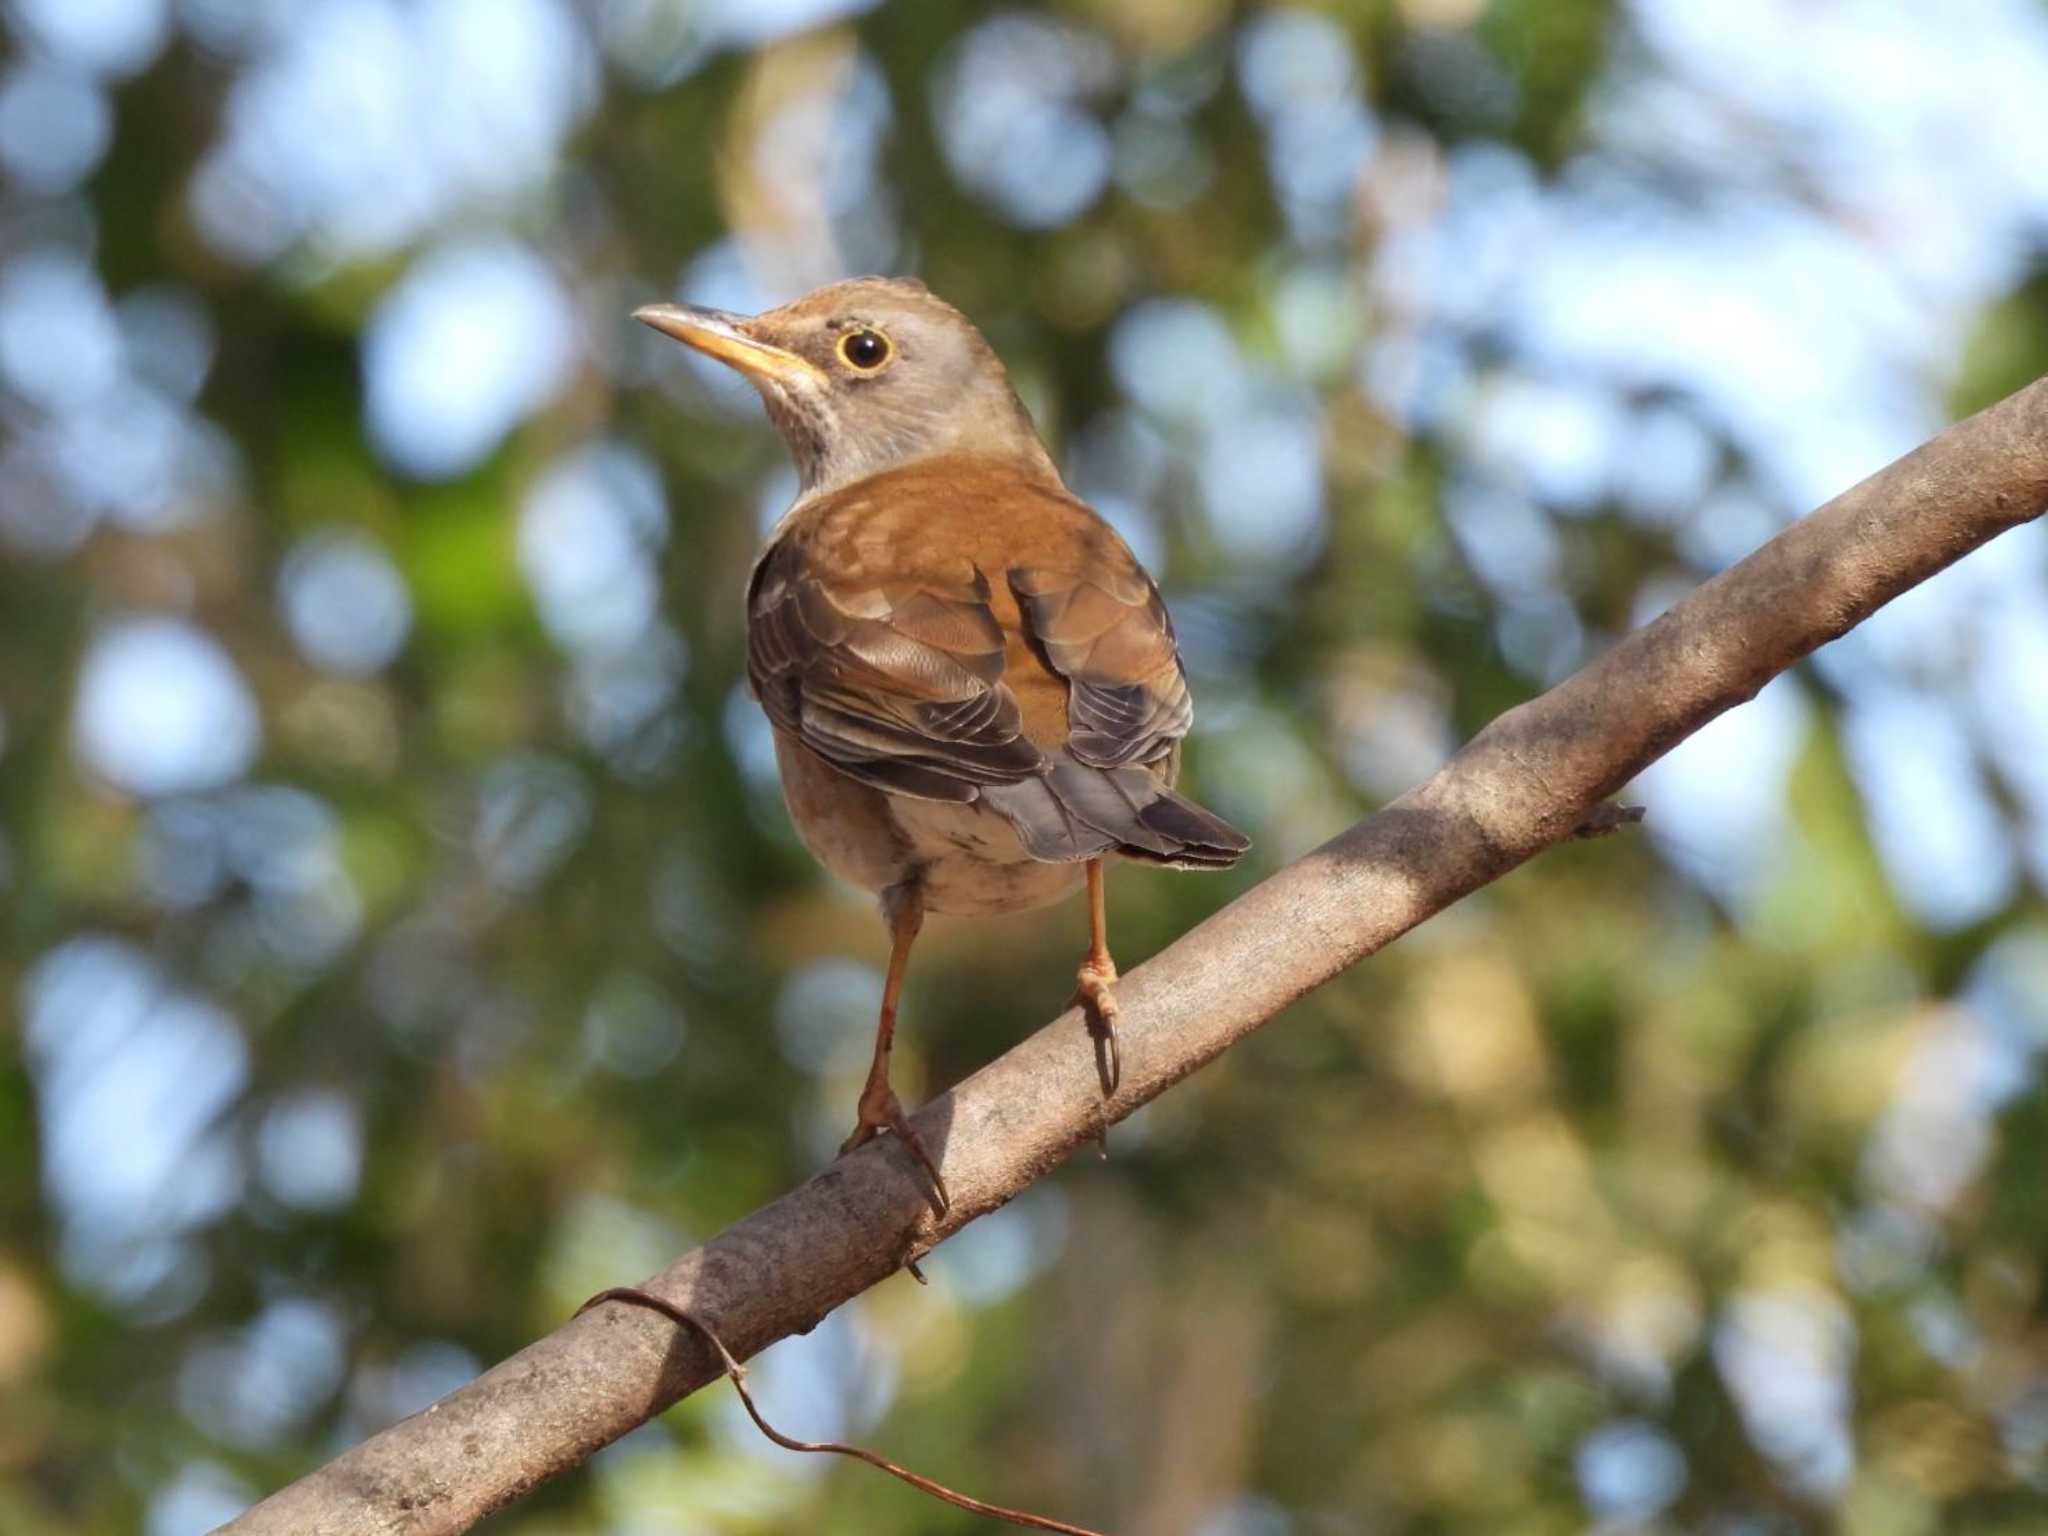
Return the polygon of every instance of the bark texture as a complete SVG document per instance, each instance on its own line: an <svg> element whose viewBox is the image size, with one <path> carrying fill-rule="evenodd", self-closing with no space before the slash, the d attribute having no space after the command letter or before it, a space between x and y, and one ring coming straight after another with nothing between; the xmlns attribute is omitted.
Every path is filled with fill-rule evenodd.
<svg viewBox="0 0 2048 1536"><path fill-rule="evenodd" d="M1422 785L1276 874L1121 981L1123 1080L1108 1113L1119 1120L1193 1072L1309 992L1457 900L1578 830L1599 803L1672 746L1892 599L1992 538L2048 511L2048 379L1949 430L1789 528L1547 693L1499 717ZM710 1321L740 1358L800 1331L974 1219L1013 1198L1097 1132L1103 1111L1085 1022L1072 1009L913 1116L953 1192L951 1214L935 1221L918 1167L891 1137L869 1145L671 1264L643 1286ZM258 1504L224 1529L240 1536L427 1536L462 1531L722 1374L704 1343L648 1309L611 1304L585 1312L428 1409L389 1428Z"/></svg>

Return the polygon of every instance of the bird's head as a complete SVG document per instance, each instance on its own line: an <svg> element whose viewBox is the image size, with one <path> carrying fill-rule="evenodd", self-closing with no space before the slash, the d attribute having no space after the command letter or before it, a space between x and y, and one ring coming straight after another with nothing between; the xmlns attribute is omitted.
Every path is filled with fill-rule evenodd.
<svg viewBox="0 0 2048 1536"><path fill-rule="evenodd" d="M996 354L968 318L914 280L870 277L833 284L753 317L687 305L659 304L636 309L634 318L736 369L754 383L796 460L805 493L829 489L932 455L954 453L1013 460L1035 472L1052 473L1050 461Z"/></svg>

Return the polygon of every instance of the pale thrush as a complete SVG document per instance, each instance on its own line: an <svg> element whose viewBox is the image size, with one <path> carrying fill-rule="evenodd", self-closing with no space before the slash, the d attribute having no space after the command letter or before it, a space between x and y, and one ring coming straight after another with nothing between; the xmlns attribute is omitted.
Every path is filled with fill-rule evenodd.
<svg viewBox="0 0 2048 1536"><path fill-rule="evenodd" d="M912 280L868 278L834 284L752 318L683 305L648 305L635 318L735 368L753 382L796 459L801 489L754 566L747 593L749 681L772 724L787 805L804 843L835 875L877 894L892 940L875 1048L847 1152L888 1128L924 1163L943 1209L945 1181L889 1085L890 1042L909 951L927 910L980 915L1040 908L1087 883L1092 932L1075 993L1109 1041L1108 1092L1116 1087L1114 968L1107 945L1102 863L1113 855L1181 868L1224 869L1249 847L1240 832L1172 790L1192 704L1172 625L1156 584L1112 527L1067 490L993 349L961 313Z"/></svg>

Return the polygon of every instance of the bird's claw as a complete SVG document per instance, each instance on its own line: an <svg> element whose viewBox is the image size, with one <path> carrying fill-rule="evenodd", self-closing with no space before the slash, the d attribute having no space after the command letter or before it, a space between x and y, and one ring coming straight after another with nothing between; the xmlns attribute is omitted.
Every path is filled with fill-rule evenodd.
<svg viewBox="0 0 2048 1536"><path fill-rule="evenodd" d="M1119 976L1113 962L1107 955L1086 957L1079 967L1073 1001L1085 1010L1091 1032L1096 1037L1101 1057L1099 1064L1105 1098L1113 1096L1118 1090L1121 1080L1120 1040L1116 1026L1120 1011L1113 991Z"/></svg>
<svg viewBox="0 0 2048 1536"><path fill-rule="evenodd" d="M950 1211L950 1196L945 1182L921 1135L911 1125L893 1091L884 1084L878 1092L872 1087L863 1093L858 1108L858 1124L840 1149L842 1158L872 1140L881 1130L888 1130L908 1148L923 1167L931 1182L931 1192L935 1214L943 1219Z"/></svg>

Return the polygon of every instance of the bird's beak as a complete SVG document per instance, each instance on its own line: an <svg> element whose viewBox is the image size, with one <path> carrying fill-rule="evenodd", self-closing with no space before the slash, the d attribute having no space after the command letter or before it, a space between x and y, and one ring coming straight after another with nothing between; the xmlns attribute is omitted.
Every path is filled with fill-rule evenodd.
<svg viewBox="0 0 2048 1536"><path fill-rule="evenodd" d="M746 317L699 306L656 304L635 309L633 317L652 328L736 369L751 380L790 384L821 379L821 369L796 353L755 338L745 329Z"/></svg>

